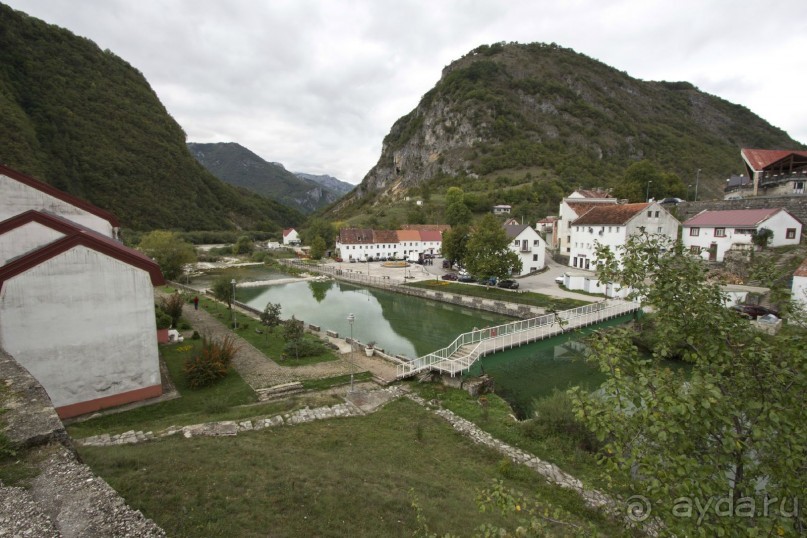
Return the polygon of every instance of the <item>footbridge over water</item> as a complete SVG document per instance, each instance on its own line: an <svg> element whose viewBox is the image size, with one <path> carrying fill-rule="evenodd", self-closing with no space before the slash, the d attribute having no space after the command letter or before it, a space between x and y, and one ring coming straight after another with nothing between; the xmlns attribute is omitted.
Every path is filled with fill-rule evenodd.
<svg viewBox="0 0 807 538"><path fill-rule="evenodd" d="M638 303L620 300L607 300L567 310L551 313L529 319L516 321L498 326L479 329L459 335L451 344L446 347L397 366L397 379L406 378L427 370L456 375L468 370L481 357L503 350L540 340L578 328L594 324L639 310Z"/></svg>

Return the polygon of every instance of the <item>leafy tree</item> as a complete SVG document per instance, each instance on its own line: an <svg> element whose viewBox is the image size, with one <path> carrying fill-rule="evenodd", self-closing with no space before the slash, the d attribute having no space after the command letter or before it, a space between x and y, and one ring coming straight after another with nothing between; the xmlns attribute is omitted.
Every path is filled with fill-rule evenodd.
<svg viewBox="0 0 807 538"><path fill-rule="evenodd" d="M312 245L317 237L319 237L324 241L325 245L323 252L329 248L333 248L335 244L335 240L337 233L335 226L329 222L319 218L313 218L310 222L302 235L305 244Z"/></svg>
<svg viewBox="0 0 807 538"><path fill-rule="evenodd" d="M162 230L155 230L144 235L137 248L147 256L157 262L166 279L173 280L182 274L182 267L186 264L196 262L196 249L190 244L180 239L179 234Z"/></svg>
<svg viewBox="0 0 807 538"><path fill-rule="evenodd" d="M498 220L488 212L478 223L470 235L467 243L465 259L465 266L472 274L483 277L507 278L512 272L520 272L522 267L521 261L517 254L510 249L511 240Z"/></svg>
<svg viewBox="0 0 807 538"><path fill-rule="evenodd" d="M802 328L789 327L774 337L758 331L725 307L719 283L707 281L702 261L686 252L683 246L658 237L634 236L627 241L620 264L608 248L597 250L599 280L632 288L631 297L643 297L643 305L652 308L655 334L650 358L640 355L632 340L636 335L630 328L600 333L590 341L589 358L608 378L595 394L577 388L571 391L576 414L604 443L603 461L612 475L633 473L632 490L652 503L652 516L660 518L670 533L681 536L795 535L805 531L805 522L794 512L793 501L806 490L807 430L802 408L806 389L807 338ZM689 371L667 369L662 360L677 356L690 365ZM733 511L728 518L724 513L729 504Z"/></svg>
<svg viewBox="0 0 807 538"><path fill-rule="evenodd" d="M454 263L463 264L466 254L467 246L470 230L468 226L461 225L452 228L444 232L442 239L442 254L444 258L449 260L453 266Z"/></svg>
<svg viewBox="0 0 807 538"><path fill-rule="evenodd" d="M295 352L295 358L299 359L301 348L305 332L303 321L297 320L295 316L291 316L293 317L284 323L284 327L283 336L286 343L286 348Z"/></svg>
<svg viewBox="0 0 807 538"><path fill-rule="evenodd" d="M255 246L253 240L248 236L241 236L233 246L232 252L236 255L243 254L251 254L254 250Z"/></svg>
<svg viewBox="0 0 807 538"><path fill-rule="evenodd" d="M445 202L447 207L453 205L453 204L464 203L464 192L461 188L457 187L450 187L446 193L446 197Z"/></svg>
<svg viewBox="0 0 807 538"><path fill-rule="evenodd" d="M763 249L765 249L773 238L774 232L767 228L761 228L753 234L752 238L753 244Z"/></svg>
<svg viewBox="0 0 807 538"><path fill-rule="evenodd" d="M212 286L212 289L214 297L219 300L227 303L229 309L232 309L232 304L234 300L232 281L225 276L220 276L215 279Z"/></svg>
<svg viewBox="0 0 807 538"><path fill-rule="evenodd" d="M282 322L280 317L282 306L278 303L272 303L270 302L266 304L264 311L260 315L260 323L269 328L273 328L279 326Z"/></svg>
<svg viewBox="0 0 807 538"><path fill-rule="evenodd" d="M445 216L446 221L450 226L469 225L473 216L469 208L462 202L457 202L446 207Z"/></svg>
<svg viewBox="0 0 807 538"><path fill-rule="evenodd" d="M167 296L160 297L160 307L166 314L170 316L173 327L178 327L179 319L181 318L185 300L177 291Z"/></svg>
<svg viewBox="0 0 807 538"><path fill-rule="evenodd" d="M632 202L645 202L649 193L649 198L660 199L667 197L684 197L686 193L686 186L676 174L662 172L658 165L652 162L645 160L630 165L626 170L623 178L615 187L613 193L617 198L624 198Z"/></svg>
<svg viewBox="0 0 807 538"><path fill-rule="evenodd" d="M312 259L317 260L321 259L324 255L326 250L326 245L324 240L321 236L316 236L313 241L310 245L310 255Z"/></svg>

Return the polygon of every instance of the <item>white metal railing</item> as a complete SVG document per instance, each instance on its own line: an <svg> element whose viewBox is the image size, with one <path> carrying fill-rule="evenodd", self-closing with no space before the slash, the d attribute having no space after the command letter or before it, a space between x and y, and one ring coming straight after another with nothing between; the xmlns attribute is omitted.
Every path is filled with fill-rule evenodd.
<svg viewBox="0 0 807 538"><path fill-rule="evenodd" d="M475 330L461 334L448 346L397 366L397 374L399 378L407 377L428 369L436 369L453 375L469 369L473 363L485 354L528 341L538 340L562 332L567 328L582 327L637 310L639 305L632 302L617 300L607 300L602 302L594 303L567 310L491 327ZM466 354L457 354L464 346L474 346Z"/></svg>

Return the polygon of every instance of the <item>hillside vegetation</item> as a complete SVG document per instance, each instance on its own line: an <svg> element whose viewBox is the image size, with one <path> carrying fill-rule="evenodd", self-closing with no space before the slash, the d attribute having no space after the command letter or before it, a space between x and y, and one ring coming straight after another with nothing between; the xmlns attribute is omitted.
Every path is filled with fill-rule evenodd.
<svg viewBox="0 0 807 538"><path fill-rule="evenodd" d="M646 160L663 174L675 174L684 186L695 182L696 170L700 169L700 198L718 195L728 175L741 172L740 148L803 148L783 131L767 123L746 108L705 93L686 82L651 82L639 80L600 62L557 45L512 43L481 46L445 68L436 86L425 94L416 108L396 122L384 140L381 157L356 190L331 208L332 215L342 219L369 212L367 207L383 208L407 195L426 196L456 184L482 201L480 206L511 202L531 204L530 215L555 213L559 196L577 187L616 187L631 164Z"/></svg>
<svg viewBox="0 0 807 538"><path fill-rule="evenodd" d="M197 161L218 178L231 185L238 186L270 198L304 213L311 213L341 198L344 192L338 192L300 174L295 174L286 170L281 164L268 162L248 149L236 143L188 143L188 148Z"/></svg>
<svg viewBox="0 0 807 538"><path fill-rule="evenodd" d="M278 203L222 183L194 160L185 146L185 134L165 109L141 73L108 50L103 51L90 41L0 4L0 141L0 162L40 179L116 214L127 228L139 229L170 228L182 230L218 230L238 228L272 231L303 221L299 213Z"/></svg>

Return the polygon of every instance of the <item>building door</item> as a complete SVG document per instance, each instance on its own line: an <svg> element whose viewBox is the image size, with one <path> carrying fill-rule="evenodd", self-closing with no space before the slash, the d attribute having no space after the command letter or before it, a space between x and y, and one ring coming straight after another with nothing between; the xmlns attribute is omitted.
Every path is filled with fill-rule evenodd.
<svg viewBox="0 0 807 538"><path fill-rule="evenodd" d="M713 242L712 242L709 248L709 261L717 261L717 243Z"/></svg>

